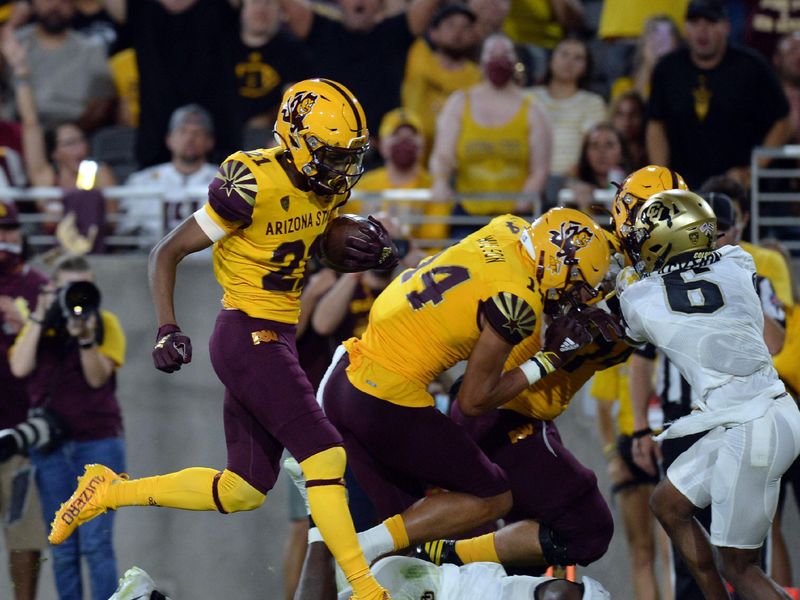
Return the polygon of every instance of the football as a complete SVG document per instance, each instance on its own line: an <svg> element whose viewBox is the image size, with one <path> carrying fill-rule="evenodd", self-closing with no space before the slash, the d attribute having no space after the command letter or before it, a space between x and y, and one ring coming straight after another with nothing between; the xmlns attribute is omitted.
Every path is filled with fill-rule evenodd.
<svg viewBox="0 0 800 600"><path fill-rule="evenodd" d="M365 226L378 233L377 227L366 218L355 214L343 214L332 220L328 225L321 239L320 245L321 255L325 257L330 266L335 270L342 273L355 272L361 269L355 269L345 266L347 262L345 253L347 240L354 237L360 238L365 242L370 242L369 238L360 229Z"/></svg>

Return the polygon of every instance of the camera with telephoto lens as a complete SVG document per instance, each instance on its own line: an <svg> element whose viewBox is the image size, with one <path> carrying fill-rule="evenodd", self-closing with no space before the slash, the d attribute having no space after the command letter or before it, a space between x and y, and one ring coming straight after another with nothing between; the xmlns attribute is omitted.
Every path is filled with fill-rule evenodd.
<svg viewBox="0 0 800 600"><path fill-rule="evenodd" d="M4 462L17 454L27 454L32 448L46 454L56 450L67 437L66 426L55 412L45 407L38 407L30 410L28 419L14 427L0 430L0 463Z"/></svg>
<svg viewBox="0 0 800 600"><path fill-rule="evenodd" d="M44 320L47 327L51 327L57 330L65 329L67 319L72 318L87 319L90 315L98 313L102 296L96 285L88 281L74 281L56 290L56 299L51 306Z"/></svg>

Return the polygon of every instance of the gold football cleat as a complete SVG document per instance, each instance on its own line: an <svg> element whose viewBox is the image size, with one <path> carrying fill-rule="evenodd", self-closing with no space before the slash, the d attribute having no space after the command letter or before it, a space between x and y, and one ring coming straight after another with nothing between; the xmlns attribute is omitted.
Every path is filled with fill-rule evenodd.
<svg viewBox="0 0 800 600"><path fill-rule="evenodd" d="M118 474L108 467L98 464L86 465L84 474L78 478L78 484L74 493L57 511L51 525L51 529L48 539L52 545L61 544L71 535L78 526L106 512L109 507L106 503L108 491L113 482L129 477L125 474Z"/></svg>

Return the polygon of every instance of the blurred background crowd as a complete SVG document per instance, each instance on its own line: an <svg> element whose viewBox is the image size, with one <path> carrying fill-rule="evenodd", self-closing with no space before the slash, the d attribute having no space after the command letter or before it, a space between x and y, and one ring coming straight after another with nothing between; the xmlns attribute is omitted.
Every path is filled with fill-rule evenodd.
<svg viewBox="0 0 800 600"><path fill-rule="evenodd" d="M143 250L200 205L216 164L233 151L273 146L272 128L283 91L294 81L320 75L346 84L365 106L372 143L365 173L349 211L388 210L423 247L435 247L477 228L491 216L511 211L529 216L556 204L570 203L595 214L624 174L650 163L671 166L695 189L713 175L728 174L754 193L754 233L791 240L800 227L796 154L791 145L800 142L800 5L789 0L658 0L632 3L621 0L342 0L334 3L301 0L8 0L1 2L3 71L0 86L0 182L17 202L33 246L51 246L57 222L71 212L96 253ZM754 161L751 151L760 146L777 148Z"/></svg>

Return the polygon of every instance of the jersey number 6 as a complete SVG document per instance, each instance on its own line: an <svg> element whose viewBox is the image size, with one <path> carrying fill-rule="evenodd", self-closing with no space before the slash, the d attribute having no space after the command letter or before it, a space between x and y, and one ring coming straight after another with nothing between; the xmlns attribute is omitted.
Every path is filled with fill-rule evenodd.
<svg viewBox="0 0 800 600"><path fill-rule="evenodd" d="M673 272L663 277L665 283L668 303L672 311L687 314L711 314L723 307L724 301L721 291L717 284L705 279L700 279L685 281L682 276L683 272ZM699 267L689 271L695 274L700 274L710 270L706 267Z"/></svg>

